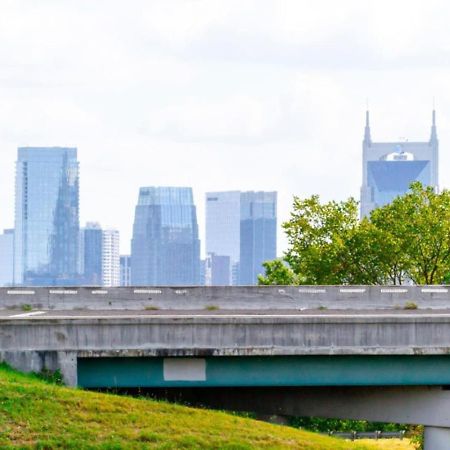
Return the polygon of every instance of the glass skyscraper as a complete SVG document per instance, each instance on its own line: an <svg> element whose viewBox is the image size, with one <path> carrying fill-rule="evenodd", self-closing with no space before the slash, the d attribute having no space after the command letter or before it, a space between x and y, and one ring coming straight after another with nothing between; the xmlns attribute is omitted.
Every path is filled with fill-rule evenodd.
<svg viewBox="0 0 450 450"><path fill-rule="evenodd" d="M0 236L0 286L10 286L13 284L13 280L14 242L14 230L10 229L6 229Z"/></svg>
<svg viewBox="0 0 450 450"><path fill-rule="evenodd" d="M82 265L80 272L83 276L83 283L87 285L98 286L102 285L102 275L103 231L99 223L92 222L88 222L85 227L80 230L80 258Z"/></svg>
<svg viewBox="0 0 450 450"><path fill-rule="evenodd" d="M240 215L240 250L239 273L239 285L252 285L257 284L257 276L264 273L264 269L262 263L276 258L277 201L277 192L250 191L241 193Z"/></svg>
<svg viewBox="0 0 450 450"><path fill-rule="evenodd" d="M276 258L277 192L249 191L245 192L237 191L225 191L223 192L207 192L206 197L206 230L207 276L205 282L209 284L215 284L215 280L221 284L246 285L253 285L257 283L257 275L264 272L262 262ZM219 265L212 262L228 256L230 262L228 270L229 274L227 283L225 276L224 258Z"/></svg>
<svg viewBox="0 0 450 450"><path fill-rule="evenodd" d="M79 167L76 148L50 147L24 147L18 149L18 159L16 165L14 262L14 285L56 285L73 284L78 282L79 196Z"/></svg>
<svg viewBox="0 0 450 450"><path fill-rule="evenodd" d="M417 180L426 186L431 186L438 191L438 149L439 145L436 128L435 111L433 111L431 132L429 141L423 142L373 142L371 138L369 119L369 114L367 110L365 133L363 143L363 183L361 189L361 218L369 215L372 210L391 202L394 198L407 192L411 183Z"/></svg>
<svg viewBox="0 0 450 450"><path fill-rule="evenodd" d="M206 255L215 255L215 261L220 256L228 257L229 264L228 273L228 281L224 277L224 268L222 263L221 268L221 275L213 273L218 269L219 265L210 263L210 272L209 283L215 284L214 280L221 280L220 284L231 285L239 284L235 273L237 272L232 270L238 265L240 257L240 221L241 213L240 208L241 191L225 191L221 192L206 192Z"/></svg>
<svg viewBox="0 0 450 450"><path fill-rule="evenodd" d="M136 207L131 248L131 281L133 285L198 285L200 280L200 248L196 210L193 200L192 189L183 187L144 187L140 189L138 203Z"/></svg>

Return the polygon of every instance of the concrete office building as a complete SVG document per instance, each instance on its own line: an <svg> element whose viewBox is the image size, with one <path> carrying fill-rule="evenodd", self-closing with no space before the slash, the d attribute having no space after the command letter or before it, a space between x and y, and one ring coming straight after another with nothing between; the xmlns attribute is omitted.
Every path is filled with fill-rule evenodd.
<svg viewBox="0 0 450 450"><path fill-rule="evenodd" d="M198 285L200 281L200 244L198 236L198 226L195 206L193 200L192 188L183 187L144 187L140 189L138 203L136 207L131 248L131 279L133 285Z"/></svg>
<svg viewBox="0 0 450 450"><path fill-rule="evenodd" d="M24 147L18 149L18 157L16 165L15 222L14 255L14 285L65 285L76 284L80 281L78 273L79 229L79 167L76 148L52 147Z"/></svg>
<svg viewBox="0 0 450 450"><path fill-rule="evenodd" d="M0 236L0 286L11 286L13 283L13 278L14 270L13 272L14 252L14 230L10 229L6 229Z"/></svg>
<svg viewBox="0 0 450 450"><path fill-rule="evenodd" d="M107 287L120 286L120 236L118 230L110 229L105 229L102 234L102 285Z"/></svg>
<svg viewBox="0 0 450 450"><path fill-rule="evenodd" d="M394 198L407 192L411 183L419 180L423 185L432 186L437 192L438 188L438 154L439 144L437 136L435 111L432 112L432 122L430 138L427 142L372 142L369 120L369 112L366 111L366 122L364 138L362 146L363 150L363 183L361 189L361 218L369 215L372 210L391 202Z"/></svg>

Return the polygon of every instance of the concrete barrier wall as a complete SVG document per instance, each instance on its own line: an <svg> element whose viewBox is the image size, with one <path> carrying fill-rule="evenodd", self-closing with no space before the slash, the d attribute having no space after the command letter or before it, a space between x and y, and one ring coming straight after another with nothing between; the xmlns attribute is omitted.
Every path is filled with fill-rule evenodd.
<svg viewBox="0 0 450 450"><path fill-rule="evenodd" d="M51 288L0 288L0 309L17 309L21 308L71 310L81 309L104 310L112 309L121 310L138 310L148 308L190 310L200 310L208 308L214 308L235 310L302 309L402 309L409 303L413 303L419 308L445 309L450 307L450 288L446 286L284 286L258 286L256 287L134 287L112 288L83 287Z"/></svg>

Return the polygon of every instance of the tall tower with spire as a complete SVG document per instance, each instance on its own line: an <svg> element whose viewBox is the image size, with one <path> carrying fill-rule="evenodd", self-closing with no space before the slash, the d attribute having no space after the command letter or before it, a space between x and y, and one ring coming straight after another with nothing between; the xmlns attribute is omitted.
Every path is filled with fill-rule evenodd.
<svg viewBox="0 0 450 450"><path fill-rule="evenodd" d="M426 142L411 142L407 141L389 142L373 142L371 138L369 111L366 111L366 119L364 137L362 144L363 156L363 180L361 190L360 213L362 217L368 216L372 210L391 202L394 198L407 192L411 183L419 180L423 185L432 186L437 192L438 188L438 153L439 145L436 126L436 112L432 110L432 122L430 139Z"/></svg>

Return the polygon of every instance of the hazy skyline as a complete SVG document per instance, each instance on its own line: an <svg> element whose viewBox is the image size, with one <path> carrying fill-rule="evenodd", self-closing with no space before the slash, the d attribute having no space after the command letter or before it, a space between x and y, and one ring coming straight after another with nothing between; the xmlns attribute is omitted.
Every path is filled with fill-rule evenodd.
<svg viewBox="0 0 450 450"><path fill-rule="evenodd" d="M288 217L293 195L307 196L317 192L324 200L359 196L366 98L370 101L372 140L428 140L434 97L436 102L438 135L440 142L440 186L450 188L450 158L447 149L450 142L450 32L447 21L450 5L444 1L314 1L136 1L35 1L1 0L0 13L0 229L14 226L14 164L19 146L77 146L80 165L80 222L97 221L105 228L114 227L120 229L122 253L128 252L138 191L141 186L193 186L202 242L204 249L204 194L208 191L231 190L278 190L279 225ZM279 227L279 254L286 246Z"/></svg>

